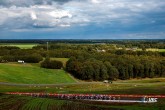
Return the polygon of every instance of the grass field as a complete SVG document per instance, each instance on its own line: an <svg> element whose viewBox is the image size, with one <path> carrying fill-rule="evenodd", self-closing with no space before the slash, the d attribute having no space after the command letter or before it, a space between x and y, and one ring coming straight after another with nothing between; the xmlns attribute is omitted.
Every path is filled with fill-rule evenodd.
<svg viewBox="0 0 165 110"><path fill-rule="evenodd" d="M165 52L165 49L159 49L159 52Z"/></svg>
<svg viewBox="0 0 165 110"><path fill-rule="evenodd" d="M152 48L148 48L147 51L151 51L155 52L156 51L161 52L165 52L165 49L160 49Z"/></svg>
<svg viewBox="0 0 165 110"><path fill-rule="evenodd" d="M29 64L23 64L11 63L8 63L4 64L0 64L0 82L20 83L31 84L47 84L64 83L71 83L76 81L67 73L63 70L61 69L57 70L51 69L47 69L41 68L37 66Z"/></svg>
<svg viewBox="0 0 165 110"><path fill-rule="evenodd" d="M18 47L22 49L30 49L35 46L39 44L35 44L21 43L1 43L0 46L14 46Z"/></svg>

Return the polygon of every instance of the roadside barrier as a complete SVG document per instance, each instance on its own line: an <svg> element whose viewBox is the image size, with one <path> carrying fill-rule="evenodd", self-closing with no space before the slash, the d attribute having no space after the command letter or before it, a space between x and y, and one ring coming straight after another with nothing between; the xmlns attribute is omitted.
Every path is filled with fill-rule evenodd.
<svg viewBox="0 0 165 110"><path fill-rule="evenodd" d="M49 93L36 93L20 92L8 92L5 94L18 95L22 95L34 97L49 98L63 99L76 100L81 100L96 101L117 102L131 102L148 103L152 103L157 102L157 99L160 98L165 98L165 95L132 95L122 94L124 95L116 94L65 94Z"/></svg>

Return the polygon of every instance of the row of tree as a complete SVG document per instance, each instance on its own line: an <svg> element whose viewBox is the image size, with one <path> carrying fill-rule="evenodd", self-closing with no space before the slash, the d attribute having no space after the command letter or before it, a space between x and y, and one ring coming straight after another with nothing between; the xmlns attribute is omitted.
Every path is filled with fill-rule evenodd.
<svg viewBox="0 0 165 110"><path fill-rule="evenodd" d="M117 69L113 66L109 63L111 62L104 62L97 60L91 59L84 62L82 62L77 59L73 57L67 62L66 66L66 70L76 77L83 80L96 80L111 79L113 80L118 78L119 77L119 73Z"/></svg>
<svg viewBox="0 0 165 110"><path fill-rule="evenodd" d="M110 44L93 44L95 45L87 44L82 45L78 44L50 44L49 47L49 51L47 51L47 46L44 44L33 47L33 49L20 49L17 47L6 46L4 47L0 47L0 56L7 56L5 55L14 56L23 56L36 53L36 54L40 54L42 57L46 57L46 56L48 53L50 57L60 57L69 58L73 56L78 57L76 56L82 55L82 54L87 56L99 54L102 53L100 54L104 53L99 50L106 50L103 52L108 54L123 55L135 55L139 56L143 55L152 56L165 56L165 52L158 52L146 51L142 51L132 50L134 49L127 50L123 48L124 49L118 49L117 45L118 46L120 47L120 45ZM165 44L161 44L161 45L165 45Z"/></svg>
<svg viewBox="0 0 165 110"><path fill-rule="evenodd" d="M118 79L125 79L136 78L140 78L151 77L149 78L165 76L165 60L164 60L157 58L153 58L144 56L140 57L128 56L111 56L111 58L105 58L97 60L92 58L86 59L82 59L82 57L77 58L73 57L67 62L66 66L66 70L72 74L76 77L83 80L102 80L109 79L113 80Z"/></svg>
<svg viewBox="0 0 165 110"><path fill-rule="evenodd" d="M32 54L29 54L21 56L15 56L9 55L3 56L0 58L0 62L17 62L18 60L22 60L29 63L37 63L43 60L43 57L39 54L34 54L36 53Z"/></svg>

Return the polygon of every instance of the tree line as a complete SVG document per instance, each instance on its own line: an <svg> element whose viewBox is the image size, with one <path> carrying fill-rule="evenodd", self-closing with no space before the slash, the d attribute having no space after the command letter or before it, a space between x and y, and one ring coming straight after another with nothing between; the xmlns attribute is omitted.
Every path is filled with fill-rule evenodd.
<svg viewBox="0 0 165 110"><path fill-rule="evenodd" d="M112 80L121 79L140 78L144 78L148 77L151 78L156 77L160 77L165 76L165 59L163 60L160 58L155 58L147 56L140 56L142 57L124 55L122 56L111 55L109 56L102 56L102 59L87 58L79 57L75 58L75 57L70 58L66 65L66 70L72 74L76 77L83 80L103 80L108 79Z"/></svg>

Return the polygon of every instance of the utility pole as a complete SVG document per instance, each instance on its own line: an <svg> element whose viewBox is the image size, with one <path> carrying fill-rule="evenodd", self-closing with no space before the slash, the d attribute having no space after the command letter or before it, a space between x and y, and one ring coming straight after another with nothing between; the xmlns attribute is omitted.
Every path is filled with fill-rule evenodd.
<svg viewBox="0 0 165 110"><path fill-rule="evenodd" d="M49 48L49 44L48 46L49 43L47 41L47 56L49 59L49 50L48 52Z"/></svg>
<svg viewBox="0 0 165 110"><path fill-rule="evenodd" d="M48 50L48 41L47 43L47 52Z"/></svg>

